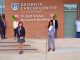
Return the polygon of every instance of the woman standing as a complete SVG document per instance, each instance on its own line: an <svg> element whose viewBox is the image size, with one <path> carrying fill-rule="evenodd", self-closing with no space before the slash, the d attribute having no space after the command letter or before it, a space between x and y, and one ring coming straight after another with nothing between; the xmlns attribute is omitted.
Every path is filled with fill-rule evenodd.
<svg viewBox="0 0 80 60"><path fill-rule="evenodd" d="M53 51L55 51L55 44L54 44L54 33L55 33L55 27L53 26L53 21L51 20L48 25L48 51L50 51L51 50L51 46L53 46ZM52 44L52 45L51 45Z"/></svg>
<svg viewBox="0 0 80 60"><path fill-rule="evenodd" d="M19 44L19 54L22 54L23 53L22 48L23 50L23 44L25 41L25 30L23 26L23 23L21 22L19 22L17 29L17 41Z"/></svg>

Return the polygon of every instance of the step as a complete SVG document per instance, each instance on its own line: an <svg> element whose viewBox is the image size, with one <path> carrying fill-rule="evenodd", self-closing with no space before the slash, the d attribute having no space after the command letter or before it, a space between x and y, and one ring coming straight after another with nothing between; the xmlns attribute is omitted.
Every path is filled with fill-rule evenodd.
<svg viewBox="0 0 80 60"><path fill-rule="evenodd" d="M0 40L0 47L9 46L10 47L15 46L13 47L18 46L18 43L15 41L17 40ZM30 46L29 42L26 42L22 45L26 46Z"/></svg>
<svg viewBox="0 0 80 60"><path fill-rule="evenodd" d="M0 43L0 47L8 46L12 47L10 46L18 46L18 43ZM28 44L22 44L25 46L31 46Z"/></svg>
<svg viewBox="0 0 80 60"><path fill-rule="evenodd" d="M16 40L0 40L0 51L12 51L19 50L18 47L18 42L17 44ZM23 50L28 51L36 51L38 50L30 46L29 42L25 42L23 45Z"/></svg>
<svg viewBox="0 0 80 60"><path fill-rule="evenodd" d="M19 46L14 46L16 47L12 46L13 47L8 46L3 46L5 47L0 47L0 51L3 50L19 50L18 47ZM23 50L38 50L31 47L31 46L25 46L24 45Z"/></svg>

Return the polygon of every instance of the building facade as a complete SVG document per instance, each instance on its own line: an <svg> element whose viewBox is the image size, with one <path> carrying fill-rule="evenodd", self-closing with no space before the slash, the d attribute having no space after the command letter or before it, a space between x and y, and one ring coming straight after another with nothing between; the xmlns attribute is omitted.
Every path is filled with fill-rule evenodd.
<svg viewBox="0 0 80 60"><path fill-rule="evenodd" d="M13 16L15 16L19 18L19 21L22 21L24 24L25 29L26 27L26 38L47 38L47 32L48 32L47 30L48 22L50 19L51 14L56 15L56 17L58 21L58 27L59 25L57 33L58 37L58 38L62 38L66 37L70 38L75 37L75 31L76 33L75 28L75 20L76 20L79 15L80 17L80 0L5 0L2 2L5 2L3 5L4 8L3 9L1 12L3 12L4 11L6 23L7 23L6 29L6 33L8 38L12 38L13 37L13 33L12 22Z"/></svg>

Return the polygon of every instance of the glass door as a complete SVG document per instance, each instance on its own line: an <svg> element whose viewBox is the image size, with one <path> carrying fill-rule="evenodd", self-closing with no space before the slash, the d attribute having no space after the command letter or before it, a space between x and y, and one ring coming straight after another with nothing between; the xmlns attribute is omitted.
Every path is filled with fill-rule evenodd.
<svg viewBox="0 0 80 60"><path fill-rule="evenodd" d="M68 38L72 38L76 36L76 31L75 22L77 18L77 4L65 4L64 7L64 37Z"/></svg>

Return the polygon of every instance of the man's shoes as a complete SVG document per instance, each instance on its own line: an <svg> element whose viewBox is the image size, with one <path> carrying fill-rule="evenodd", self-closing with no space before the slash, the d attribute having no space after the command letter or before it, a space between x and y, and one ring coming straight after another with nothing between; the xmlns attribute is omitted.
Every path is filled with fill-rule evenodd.
<svg viewBox="0 0 80 60"><path fill-rule="evenodd" d="M4 40L4 38L0 38L3 40Z"/></svg>

